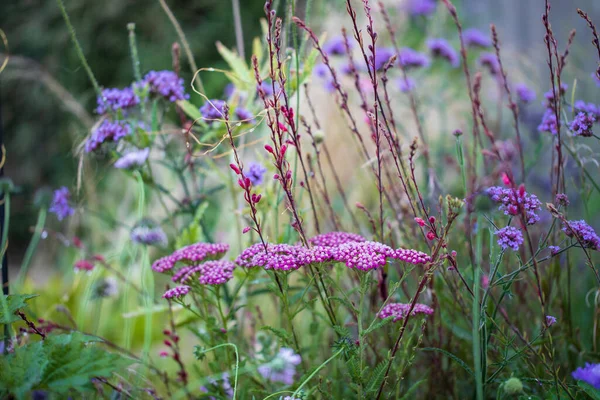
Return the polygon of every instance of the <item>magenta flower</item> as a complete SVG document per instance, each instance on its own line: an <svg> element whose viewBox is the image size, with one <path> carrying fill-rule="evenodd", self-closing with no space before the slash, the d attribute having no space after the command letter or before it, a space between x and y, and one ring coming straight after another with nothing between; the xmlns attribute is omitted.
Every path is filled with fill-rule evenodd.
<svg viewBox="0 0 600 400"><path fill-rule="evenodd" d="M593 228L589 225L583 220L573 220L567 221L569 225L564 224L562 229L568 237L579 239L584 247L592 248L592 249L596 250L600 249L600 239Z"/></svg>
<svg viewBox="0 0 600 400"><path fill-rule="evenodd" d="M424 253L414 250L399 249L395 250L388 246L380 243L367 241L368 242L353 242L345 243L337 247L332 249L332 257L334 261L342 262L349 268L358 269L364 271L368 271L385 265L388 258L392 259L396 259L416 265L425 263L430 261L430 257Z"/></svg>
<svg viewBox="0 0 600 400"><path fill-rule="evenodd" d="M498 230L494 233L498 237L497 242L500 247L504 250L510 248L514 251L518 251L519 247L523 242L523 236L520 230L516 228L509 226Z"/></svg>
<svg viewBox="0 0 600 400"><path fill-rule="evenodd" d="M114 163L114 167L120 169L129 169L143 166L147 159L150 151L149 147L144 149L131 151L125 154L121 157Z"/></svg>
<svg viewBox="0 0 600 400"><path fill-rule="evenodd" d="M258 367L258 372L266 379L272 382L280 382L291 386L294 382L294 377L296 373L296 366L301 363L301 355L295 354L293 350L289 348L281 348L275 358L269 362Z"/></svg>
<svg viewBox="0 0 600 400"><path fill-rule="evenodd" d="M172 102L179 100L188 99L189 95L185 93L184 84L184 80L178 77L175 72L166 70L162 71L151 71L142 79L142 84L147 85L151 94L159 95Z"/></svg>
<svg viewBox="0 0 600 400"><path fill-rule="evenodd" d="M185 266L179 269L172 279L175 282L183 283L187 282L192 278L199 275L199 282L204 285L218 285L226 283L233 278L233 272L235 268L235 264L229 261L219 260L211 260L195 266Z"/></svg>
<svg viewBox="0 0 600 400"><path fill-rule="evenodd" d="M100 96L97 99L97 107L96 112L101 115L106 113L108 108L113 111L124 110L131 108L139 104L140 100L131 87L127 87L123 89L111 88L103 89Z"/></svg>
<svg viewBox="0 0 600 400"><path fill-rule="evenodd" d="M60 221L69 216L73 215L75 210L69 205L70 195L69 189L64 186L54 191L54 195L52 203L49 209L50 212L55 214Z"/></svg>
<svg viewBox="0 0 600 400"><path fill-rule="evenodd" d="M309 239L308 238L309 243L313 246L336 247L342 244L352 242L363 242L367 240L360 235L352 233L346 232L330 232L328 233L320 234Z"/></svg>
<svg viewBox="0 0 600 400"><path fill-rule="evenodd" d="M393 317L393 322L396 322L405 318L408 314L412 304L398 303L389 303L379 312L378 317L384 319L389 317ZM410 316L414 316L418 314L432 315L435 312L432 308L424 304L416 303L414 307L410 313Z"/></svg>
<svg viewBox="0 0 600 400"><path fill-rule="evenodd" d="M600 364L596 364L586 363L585 367L580 367L572 372L572 377L577 380L581 380L597 389L600 389Z"/></svg>
<svg viewBox="0 0 600 400"><path fill-rule="evenodd" d="M186 295L190 291L190 287L185 285L181 286L178 286L168 290L163 294L162 298L168 299L175 298L180 298Z"/></svg>
<svg viewBox="0 0 600 400"><path fill-rule="evenodd" d="M302 265L298 256L304 249L300 246L294 246L286 244L267 244L268 253L266 252L262 243L257 243L242 251L242 253L236 258L235 263L240 266L246 268L262 267L267 270L271 269L285 271L295 270L301 267Z"/></svg>
<svg viewBox="0 0 600 400"><path fill-rule="evenodd" d="M187 246L175 251L172 255L178 261L182 261L190 263L195 263L203 261L206 259L220 259L229 249L229 245L224 243L203 243L201 242Z"/></svg>

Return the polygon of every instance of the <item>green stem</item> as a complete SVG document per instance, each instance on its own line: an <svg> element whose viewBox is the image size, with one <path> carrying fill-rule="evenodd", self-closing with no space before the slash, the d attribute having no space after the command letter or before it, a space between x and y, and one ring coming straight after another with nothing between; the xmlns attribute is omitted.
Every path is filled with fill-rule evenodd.
<svg viewBox="0 0 600 400"><path fill-rule="evenodd" d="M35 226L32 238L28 246L22 262L19 274L16 281L17 281L16 286L18 287L22 287L27 275L28 270L36 248L38 244L44 229L47 213L47 209L45 207L39 210L36 226Z"/></svg>
<svg viewBox="0 0 600 400"><path fill-rule="evenodd" d="M311 373L307 378L295 391L292 396L292 398L296 398L295 397L298 393L315 375L331 361L337 357L337 356L343 352L343 348L337 351L337 352L324 362Z"/></svg>

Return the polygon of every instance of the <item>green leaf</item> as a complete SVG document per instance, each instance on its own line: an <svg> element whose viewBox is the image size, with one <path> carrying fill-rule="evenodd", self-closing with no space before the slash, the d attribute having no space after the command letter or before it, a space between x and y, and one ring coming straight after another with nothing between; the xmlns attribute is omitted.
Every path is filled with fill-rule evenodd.
<svg viewBox="0 0 600 400"><path fill-rule="evenodd" d="M202 116L200 112L198 107L186 100L177 100L176 102L177 104L186 115L195 121L200 122L198 121L203 121Z"/></svg>
<svg viewBox="0 0 600 400"><path fill-rule="evenodd" d="M461 359L455 355L445 350L439 348L427 347L426 348L422 348L419 350L424 351L435 351L443 353L456 362L466 371L474 378L474 374L471 368Z"/></svg>
<svg viewBox="0 0 600 400"><path fill-rule="evenodd" d="M237 78L247 85L251 84L254 80L253 75L251 71L248 67L244 59L234 52L225 47L221 42L217 42L216 45L218 51L223 58L227 63Z"/></svg>
<svg viewBox="0 0 600 400"><path fill-rule="evenodd" d="M424 379L414 383L408 390L400 400L406 400L414 398L414 393L419 386L423 383L426 382L426 379Z"/></svg>
<svg viewBox="0 0 600 400"><path fill-rule="evenodd" d="M394 316L391 316L384 319L381 319L374 323L370 326L364 331L363 332L363 336L364 336L384 326L393 320Z"/></svg>
<svg viewBox="0 0 600 400"><path fill-rule="evenodd" d="M586 383L582 381L578 381L578 386L591 398L595 400L600 400L600 390L597 389Z"/></svg>
<svg viewBox="0 0 600 400"><path fill-rule="evenodd" d="M47 367L48 361L42 347L44 342L39 342L31 343L22 347L16 348L14 352L0 357L0 390L0 398L8 397L8 393L12 394L18 399L24 399L30 390L41 381L42 375Z"/></svg>
<svg viewBox="0 0 600 400"><path fill-rule="evenodd" d="M13 295L2 295L2 301L0 301L0 324L9 324L16 321L20 321L20 317L16 316L15 313L18 310L26 307L26 302L32 298L37 297L37 295L32 294L28 294L20 295L17 294Z"/></svg>

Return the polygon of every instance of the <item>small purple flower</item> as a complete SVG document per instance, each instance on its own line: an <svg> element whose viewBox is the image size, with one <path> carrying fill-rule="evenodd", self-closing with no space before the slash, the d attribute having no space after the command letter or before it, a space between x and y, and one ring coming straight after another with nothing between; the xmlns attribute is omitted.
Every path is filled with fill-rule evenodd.
<svg viewBox="0 0 600 400"><path fill-rule="evenodd" d="M581 241L581 244L585 247L591 248L596 250L600 250L600 239L593 228L583 220L572 220L566 222L569 224L564 224L562 229L568 237L574 238L579 241Z"/></svg>
<svg viewBox="0 0 600 400"><path fill-rule="evenodd" d="M216 120L224 120L224 109L226 102L222 100L216 99L212 100L208 101L199 109L202 116L205 121L210 124Z"/></svg>
<svg viewBox="0 0 600 400"><path fill-rule="evenodd" d="M500 65L497 58L496 54L487 52L481 54L479 58L479 63L482 67L486 67L492 75L496 76L500 74Z"/></svg>
<svg viewBox="0 0 600 400"><path fill-rule="evenodd" d="M569 127L572 132L573 136L589 137L593 136L592 128L596 118L590 114L583 112L579 112L571 122Z"/></svg>
<svg viewBox="0 0 600 400"><path fill-rule="evenodd" d="M294 378L296 371L296 366L301 363L301 355L295 354L293 350L289 348L281 348L275 358L269 362L258 367L258 372L266 379L272 382L280 382L291 386L294 382Z"/></svg>
<svg viewBox="0 0 600 400"><path fill-rule="evenodd" d="M220 285L227 282L233 278L233 272L236 266L233 262L221 260L206 261L201 266L199 282L204 285Z"/></svg>
<svg viewBox="0 0 600 400"><path fill-rule="evenodd" d="M384 67L391 57L395 55L395 53L394 49L385 47L377 47L375 53L375 61L374 59L376 71L377 70L379 70L384 68Z"/></svg>
<svg viewBox="0 0 600 400"><path fill-rule="evenodd" d="M59 221L65 218L74 214L74 209L69 205L70 195L68 188L64 186L54 191L54 195L52 203L49 209L50 212L55 213Z"/></svg>
<svg viewBox="0 0 600 400"><path fill-rule="evenodd" d="M411 16L426 16L430 15L434 13L436 8L436 4L435 0L408 0L408 10Z"/></svg>
<svg viewBox="0 0 600 400"><path fill-rule="evenodd" d="M326 78L330 77L330 73L329 69L326 64L322 63L318 63L313 69L313 74L318 77L321 78Z"/></svg>
<svg viewBox="0 0 600 400"><path fill-rule="evenodd" d="M141 167L146 161L149 155L150 149L148 148L138 150L134 150L127 153L121 157L114 163L114 167L120 169L129 169L137 167Z"/></svg>
<svg viewBox="0 0 600 400"><path fill-rule="evenodd" d="M190 287L186 285L181 285L183 286L178 286L168 290L163 294L162 298L169 299L176 298L180 298L186 295L190 291Z"/></svg>
<svg viewBox="0 0 600 400"><path fill-rule="evenodd" d="M537 128L539 132L546 132L551 133L557 136L558 130L556 115L553 109L547 108L544 113L542 117L542 121L540 123Z"/></svg>
<svg viewBox="0 0 600 400"><path fill-rule="evenodd" d="M593 117L596 122L600 117L600 106L597 105L592 103L587 103L583 101L579 100L577 100L574 105L574 109L580 112L583 112L588 114Z"/></svg>
<svg viewBox="0 0 600 400"><path fill-rule="evenodd" d="M163 230L157 225L153 221L147 220L143 220L135 226L131 231L130 236L131 240L135 243L146 245L155 245L163 247L167 245L168 241L167 237Z"/></svg>
<svg viewBox="0 0 600 400"><path fill-rule="evenodd" d="M401 92L406 93L413 91L416 87L416 83L414 79L407 77L406 79L402 78L397 78L397 83L398 87Z"/></svg>
<svg viewBox="0 0 600 400"><path fill-rule="evenodd" d="M500 203L499 210L504 212L505 215L515 216L519 214L522 207L526 214L527 224L532 225L539 221L540 219L536 212L541 209L541 203L536 195L527 193L525 190L524 185L516 189L510 188L504 188L497 186L488 188L487 193L493 202Z"/></svg>
<svg viewBox="0 0 600 400"><path fill-rule="evenodd" d="M259 87L257 84L257 93L259 89L262 89L267 97L272 96L273 94L273 89L272 82L266 81L262 81ZM276 82L275 86L277 90L278 87L278 84Z"/></svg>
<svg viewBox="0 0 600 400"><path fill-rule="evenodd" d="M554 93L553 89L551 89L543 94L546 101L542 103L545 107L550 108L554 106ZM563 82L558 90L559 94L559 97L563 96L566 92L568 89L568 85L564 83ZM577 101L576 104L577 106Z"/></svg>
<svg viewBox="0 0 600 400"><path fill-rule="evenodd" d="M389 317L393 317L393 322L396 322L405 318L408 314L412 304L396 303L389 303L384 307L378 315L379 318L384 319ZM414 316L418 314L431 315L434 313L434 310L430 307L424 304L416 303L414 307L410 313L410 316Z"/></svg>
<svg viewBox="0 0 600 400"><path fill-rule="evenodd" d="M489 36L480 30L473 28L469 28L464 31L463 36L464 41L467 46L474 47L479 47L486 48L491 46L492 42Z"/></svg>
<svg viewBox="0 0 600 400"><path fill-rule="evenodd" d="M243 123L253 123L254 121L254 115L247 109L243 107L237 107L235 110L235 115L238 120Z"/></svg>
<svg viewBox="0 0 600 400"><path fill-rule="evenodd" d="M264 175L267 171L267 168L262 165L262 164L254 162L250 162L247 172L244 173L247 178L249 178L253 186L256 186L262 184L264 179Z"/></svg>
<svg viewBox="0 0 600 400"><path fill-rule="evenodd" d="M536 97L536 92L523 83L521 83L516 85L515 90L520 101L526 104L531 103Z"/></svg>
<svg viewBox="0 0 600 400"><path fill-rule="evenodd" d="M91 134L84 146L86 152L88 153L99 149L104 142L117 142L122 138L130 134L131 132L131 127L123 121L111 121L107 119L102 122Z"/></svg>
<svg viewBox="0 0 600 400"><path fill-rule="evenodd" d="M549 328L550 327L557 323L557 319L554 316L548 315L545 318L546 324Z"/></svg>
<svg viewBox="0 0 600 400"><path fill-rule="evenodd" d="M497 242L500 247L504 250L510 247L513 251L517 251L524 240L521 231L513 227L509 226L498 230L494 233L498 237Z"/></svg>
<svg viewBox="0 0 600 400"><path fill-rule="evenodd" d="M556 255L560 252L561 248L558 246L548 246L548 248L550 251L552 256Z"/></svg>
<svg viewBox="0 0 600 400"><path fill-rule="evenodd" d="M232 83L230 83L225 86L223 94L225 98L230 98L234 93L236 89L234 84Z"/></svg>
<svg viewBox="0 0 600 400"><path fill-rule="evenodd" d="M113 88L103 89L101 93L103 94L97 98L97 107L96 112L101 115L107 113L107 108L114 111L123 110L136 106L141 101L130 86L122 89Z"/></svg>
<svg viewBox="0 0 600 400"><path fill-rule="evenodd" d="M398 62L406 68L412 68L425 67L429 66L430 62L429 58L426 55L406 46L405 48L400 49Z"/></svg>
<svg viewBox="0 0 600 400"><path fill-rule="evenodd" d="M583 381L587 383L597 389L600 389L600 364L596 364L586 363L585 367L580 367L571 373L574 379Z"/></svg>
<svg viewBox="0 0 600 400"><path fill-rule="evenodd" d="M570 202L567 195L563 193L557 193L555 197L555 203L560 206L567 207L570 203Z"/></svg>
<svg viewBox="0 0 600 400"><path fill-rule="evenodd" d="M343 55L346 53L346 49L343 36L335 36L326 42L323 46L324 52L328 55ZM352 47L352 42L350 42L350 47Z"/></svg>
<svg viewBox="0 0 600 400"><path fill-rule="evenodd" d="M440 38L433 38L426 41L427 46L435 58L436 57L440 57L447 60L451 65L454 69L460 65L460 59L458 54L446 39Z"/></svg>
<svg viewBox="0 0 600 400"><path fill-rule="evenodd" d="M178 77L176 73L172 71L165 70L163 71L151 71L143 78L142 83L148 85L150 93L153 94L159 95L172 102L179 100L188 99L189 95L185 93L184 84L184 80Z"/></svg>

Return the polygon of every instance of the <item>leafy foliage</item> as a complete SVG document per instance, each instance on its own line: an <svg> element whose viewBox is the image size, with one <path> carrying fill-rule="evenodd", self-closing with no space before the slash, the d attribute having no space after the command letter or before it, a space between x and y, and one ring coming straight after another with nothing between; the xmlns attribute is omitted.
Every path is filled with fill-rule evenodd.
<svg viewBox="0 0 600 400"><path fill-rule="evenodd" d="M23 295L16 294L14 295L3 295L0 301L0 324L9 324L16 321L20 321L20 317L16 316L15 313L19 310L27 306L26 302L31 299L37 297L37 295L31 295L27 294Z"/></svg>

